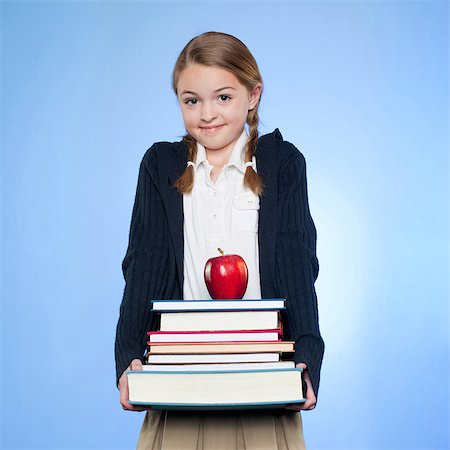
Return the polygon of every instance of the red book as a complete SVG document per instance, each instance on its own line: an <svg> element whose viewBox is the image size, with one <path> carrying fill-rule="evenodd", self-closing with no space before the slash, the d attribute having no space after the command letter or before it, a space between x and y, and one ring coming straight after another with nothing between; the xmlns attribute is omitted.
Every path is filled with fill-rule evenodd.
<svg viewBox="0 0 450 450"><path fill-rule="evenodd" d="M269 329L276 329L280 327L281 319L279 310L263 310L243 311L207 311L185 312L164 312L158 313L159 319L159 331L166 331L174 332L187 331L223 331L221 332L229 331L244 330L251 331Z"/></svg>

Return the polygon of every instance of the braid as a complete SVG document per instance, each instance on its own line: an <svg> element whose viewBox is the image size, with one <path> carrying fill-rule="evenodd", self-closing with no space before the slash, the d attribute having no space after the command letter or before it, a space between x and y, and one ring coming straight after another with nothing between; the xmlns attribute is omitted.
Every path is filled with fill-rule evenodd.
<svg viewBox="0 0 450 450"><path fill-rule="evenodd" d="M246 145L245 154L245 162L251 162L258 143L258 125L259 121L258 114L258 108L256 107L248 112L247 122L249 125L249 137ZM264 185L261 178L252 166L248 166L244 176L244 186L248 187L256 194L260 196L262 195L264 189ZM174 187L182 194L191 192L194 185L194 168L192 165L188 165L182 174L175 183ZM186 143L188 148L188 161L191 161L195 163L197 155L197 144L194 138L188 134L183 137L182 141Z"/></svg>
<svg viewBox="0 0 450 450"><path fill-rule="evenodd" d="M174 186L180 193L189 193L192 191L194 184L194 168L192 165L188 165L182 174L175 183ZM195 163L197 155L197 145L195 139L188 134L183 137L182 141L186 143L188 148L188 161L191 161Z"/></svg>
<svg viewBox="0 0 450 450"><path fill-rule="evenodd" d="M249 125L249 136L245 153L245 162L251 162L257 146L258 140L258 125L259 121L258 112L258 105L248 112L247 121ZM263 192L264 186L261 178L253 167L249 166L246 170L244 178L244 186L248 187L257 195L261 196Z"/></svg>

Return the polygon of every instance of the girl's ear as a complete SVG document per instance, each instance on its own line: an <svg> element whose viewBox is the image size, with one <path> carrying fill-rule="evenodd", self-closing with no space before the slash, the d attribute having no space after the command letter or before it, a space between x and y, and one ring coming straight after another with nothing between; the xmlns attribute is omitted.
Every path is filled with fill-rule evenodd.
<svg viewBox="0 0 450 450"><path fill-rule="evenodd" d="M253 92L249 93L249 110L252 110L257 104L260 98L262 90L262 85L263 84L259 83L254 87Z"/></svg>

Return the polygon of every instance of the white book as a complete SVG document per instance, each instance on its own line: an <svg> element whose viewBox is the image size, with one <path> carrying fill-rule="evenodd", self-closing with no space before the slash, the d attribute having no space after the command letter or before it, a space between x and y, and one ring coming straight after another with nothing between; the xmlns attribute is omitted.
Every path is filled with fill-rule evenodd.
<svg viewBox="0 0 450 450"><path fill-rule="evenodd" d="M137 371L128 371L129 400L130 404L146 404L166 408L174 407L203 408L207 407L220 408L237 408L249 405L264 405L269 408L276 404L281 405L304 402L302 383L302 369L288 369L213 371L194 372L190 371L179 372Z"/></svg>
<svg viewBox="0 0 450 450"><path fill-rule="evenodd" d="M240 354L147 354L147 363L168 364L199 363L226 363L249 362L272 362L280 360L280 353L244 353Z"/></svg>
<svg viewBox="0 0 450 450"><path fill-rule="evenodd" d="M277 362L247 363L228 363L220 364L222 363L198 364L143 364L143 371L222 371L245 370L270 369L291 368L295 368L295 361L279 361Z"/></svg>
<svg viewBox="0 0 450 450"><path fill-rule="evenodd" d="M192 343L188 342L180 343L155 343L149 344L148 351L149 354L217 354L234 353L283 352L294 352L295 341L281 341L253 342L198 342Z"/></svg>
<svg viewBox="0 0 450 450"><path fill-rule="evenodd" d="M160 313L160 331L224 331L249 330L275 329L280 327L279 310L268 311L237 311L215 312L184 312Z"/></svg>

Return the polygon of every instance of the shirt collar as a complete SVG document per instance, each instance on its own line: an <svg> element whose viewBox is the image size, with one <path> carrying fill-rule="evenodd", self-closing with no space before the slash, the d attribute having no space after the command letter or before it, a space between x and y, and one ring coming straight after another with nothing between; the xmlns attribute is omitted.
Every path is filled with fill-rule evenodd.
<svg viewBox="0 0 450 450"><path fill-rule="evenodd" d="M238 168L244 174L246 170L244 159L245 157L244 153L245 147L248 137L247 131L245 126L240 136L236 142L232 151L230 155L228 163L224 166L234 166ZM195 169L197 169L200 164L207 161L206 153L206 149L202 144L197 141L197 156L195 164Z"/></svg>

